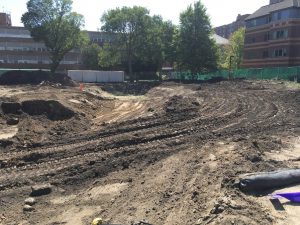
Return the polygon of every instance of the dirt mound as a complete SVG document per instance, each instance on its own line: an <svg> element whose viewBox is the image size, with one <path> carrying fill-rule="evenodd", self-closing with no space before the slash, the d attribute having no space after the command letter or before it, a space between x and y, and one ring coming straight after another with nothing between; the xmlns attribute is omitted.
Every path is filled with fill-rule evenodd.
<svg viewBox="0 0 300 225"><path fill-rule="evenodd" d="M0 85L9 85L30 84L39 84L46 81L53 83L58 83L67 86L74 86L75 84L67 75L63 74L51 74L50 72L42 71L24 71L18 70L20 71L9 71L5 73L0 76Z"/></svg>
<svg viewBox="0 0 300 225"><path fill-rule="evenodd" d="M26 101L22 102L22 110L30 115L42 115L42 114L46 115L49 119L54 120L63 120L68 119L74 116L75 113L71 110L60 103L56 101L52 100L47 101L41 100L29 100L31 101Z"/></svg>
<svg viewBox="0 0 300 225"><path fill-rule="evenodd" d="M21 112L21 104L16 102L2 102L1 104L1 108L4 113L7 114L20 114Z"/></svg>
<svg viewBox="0 0 300 225"><path fill-rule="evenodd" d="M139 82L135 83L120 83L110 84L100 85L101 89L102 89L107 92L111 93L115 95L142 95L146 94L149 90L159 85L159 82Z"/></svg>
<svg viewBox="0 0 300 225"><path fill-rule="evenodd" d="M195 115L196 113L199 109L200 104L197 100L196 98L184 97L180 95L175 95L168 100L165 105L165 112L172 115L176 114Z"/></svg>
<svg viewBox="0 0 300 225"><path fill-rule="evenodd" d="M45 115L51 120L56 121L69 119L75 115L75 113L70 109L61 104L60 102L52 100L29 100L27 101L23 101L22 103L14 102L2 102L1 106L2 110L5 114L18 114L22 113L22 111L32 116L39 115Z"/></svg>

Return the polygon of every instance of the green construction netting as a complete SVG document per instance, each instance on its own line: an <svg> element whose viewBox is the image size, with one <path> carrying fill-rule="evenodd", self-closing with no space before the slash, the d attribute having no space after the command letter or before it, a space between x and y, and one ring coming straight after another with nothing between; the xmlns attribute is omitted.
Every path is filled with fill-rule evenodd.
<svg viewBox="0 0 300 225"><path fill-rule="evenodd" d="M234 78L259 79L270 79L289 80L291 81L296 80L300 81L300 67L276 67L274 68L261 68L241 69L237 69L232 72ZM194 80L203 81L212 79L217 77L221 77L227 79L229 78L229 70L220 70L215 72L205 73L198 73L193 75L191 72L173 72L170 78L177 80Z"/></svg>

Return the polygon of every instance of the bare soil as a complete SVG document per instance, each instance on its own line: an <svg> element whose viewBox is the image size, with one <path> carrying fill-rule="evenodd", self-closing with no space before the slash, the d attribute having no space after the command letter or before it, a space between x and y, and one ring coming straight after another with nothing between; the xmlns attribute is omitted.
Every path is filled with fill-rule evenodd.
<svg viewBox="0 0 300 225"><path fill-rule="evenodd" d="M281 168L295 168L299 166L300 151L297 146L300 132L300 90L296 88L291 89L283 83L267 81L223 81L209 84L180 84L174 83L152 84L85 85L83 93L76 87L40 85L0 86L0 103L6 105L0 109L0 224L6 225L21 224L89 224L96 217L102 217L108 224L131 224L137 221L146 220L155 225L212 224L289 224L287 221L298 221L293 214L293 220L289 218L292 206L288 206L287 212L278 213L267 202L268 196L253 196L242 193L235 185L240 174L275 170ZM36 198L37 202L31 212L23 212L24 200L30 196L31 186L39 184L52 184L52 193ZM17 121L17 125L7 125L8 120Z"/></svg>

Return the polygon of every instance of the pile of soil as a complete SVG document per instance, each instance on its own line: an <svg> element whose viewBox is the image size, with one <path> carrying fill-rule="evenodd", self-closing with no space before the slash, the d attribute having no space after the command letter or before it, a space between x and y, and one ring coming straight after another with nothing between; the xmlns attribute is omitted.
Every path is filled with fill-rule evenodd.
<svg viewBox="0 0 300 225"><path fill-rule="evenodd" d="M161 83L157 82L137 82L135 83L114 83L110 84L100 85L101 89L112 94L117 95L143 95L147 93L148 91L157 86Z"/></svg>
<svg viewBox="0 0 300 225"><path fill-rule="evenodd" d="M69 77L65 74L58 74L60 73L51 74L50 72L44 71L32 71L12 70L14 71L9 71L5 73L0 76L0 85L11 85L28 84L32 84L36 85L46 81L49 82L54 83L58 83L67 86L75 86L74 80L73 82L70 77Z"/></svg>
<svg viewBox="0 0 300 225"><path fill-rule="evenodd" d="M198 110L199 110L200 104L197 100L196 98L186 97L185 97L181 95L177 95L173 96L166 102L165 107L165 111L166 113L171 115L178 114L185 114L185 116L191 115L195 115Z"/></svg>
<svg viewBox="0 0 300 225"><path fill-rule="evenodd" d="M32 116L39 115L46 115L48 119L55 121L64 120L72 118L75 114L72 110L66 107L59 102L58 101L50 100L30 100L26 101L21 102L23 103L13 102L3 102L1 103L1 107L2 111L6 114L20 114L24 112Z"/></svg>

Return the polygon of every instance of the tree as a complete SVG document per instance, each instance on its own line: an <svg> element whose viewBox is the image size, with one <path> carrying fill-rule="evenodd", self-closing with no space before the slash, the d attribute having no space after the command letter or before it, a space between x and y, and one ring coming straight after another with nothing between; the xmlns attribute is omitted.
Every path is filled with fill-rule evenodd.
<svg viewBox="0 0 300 225"><path fill-rule="evenodd" d="M176 60L176 37L178 33L178 28L174 25L173 25L171 21L167 21L163 23L162 28L162 37L163 49L164 63L168 63L173 64Z"/></svg>
<svg viewBox="0 0 300 225"><path fill-rule="evenodd" d="M139 38L137 44L136 52L138 57L135 66L139 71L143 70L150 71L157 71L161 68L164 61L164 54L163 50L164 44L162 34L163 36L164 23L161 17L156 15L152 17L148 17L145 21L145 28L143 33L143 37Z"/></svg>
<svg viewBox="0 0 300 225"><path fill-rule="evenodd" d="M215 44L216 52L217 61L217 65L218 69L222 70L223 69L228 69L228 67L226 63L227 53L226 53L228 46L226 45L221 45Z"/></svg>
<svg viewBox="0 0 300 225"><path fill-rule="evenodd" d="M226 59L224 67L227 68L229 68L230 61L230 57L232 58L231 67L231 69L239 69L243 59L244 44L245 32L245 28L243 27L241 28L232 34L229 40L229 44L226 49L225 54L226 52Z"/></svg>
<svg viewBox="0 0 300 225"><path fill-rule="evenodd" d="M110 68L114 67L123 63L122 62L121 56L123 52L118 50L118 46L116 45L112 45L107 43L106 42L98 55L99 63L100 66L107 69Z"/></svg>
<svg viewBox="0 0 300 225"><path fill-rule="evenodd" d="M101 51L101 47L97 44L93 43L87 45L82 48L82 59L83 65L85 69L94 70L98 70L99 68L99 55Z"/></svg>
<svg viewBox="0 0 300 225"><path fill-rule="evenodd" d="M29 0L27 3L27 12L22 15L22 21L24 25L30 32L35 41L43 41L50 55L51 62L51 72L54 73L65 55L74 48L81 46L83 41L86 40L80 29L84 24L83 16L72 11L72 0Z"/></svg>
<svg viewBox="0 0 300 225"><path fill-rule="evenodd" d="M212 29L208 15L207 15L205 6L199 1L188 7L180 16L180 22L178 40L178 66L182 69L189 70L193 73L207 71L216 68L216 54L213 41L211 37Z"/></svg>
<svg viewBox="0 0 300 225"><path fill-rule="evenodd" d="M113 44L109 50L113 51L116 56L113 58L118 58L127 62L130 79L133 80L133 69L132 67L134 62L137 58L137 52L138 46L141 42L141 38L143 38L145 32L147 21L149 18L149 12L146 8L135 6L131 8L129 7L118 8L108 11L102 16L101 21L104 25L102 27L103 31L117 34Z"/></svg>
<svg viewBox="0 0 300 225"><path fill-rule="evenodd" d="M101 26L103 31L116 34L111 44L104 47L100 54L100 65L102 66L127 65L127 68L131 81L134 77L132 72L150 71L152 72L160 70L165 60L171 58L170 55L169 42L170 44L175 29L171 22L164 22L161 17L156 15L152 16L149 15L149 10L143 7L134 6L133 8L128 7L118 8L110 10L103 15L100 21L105 25Z"/></svg>

